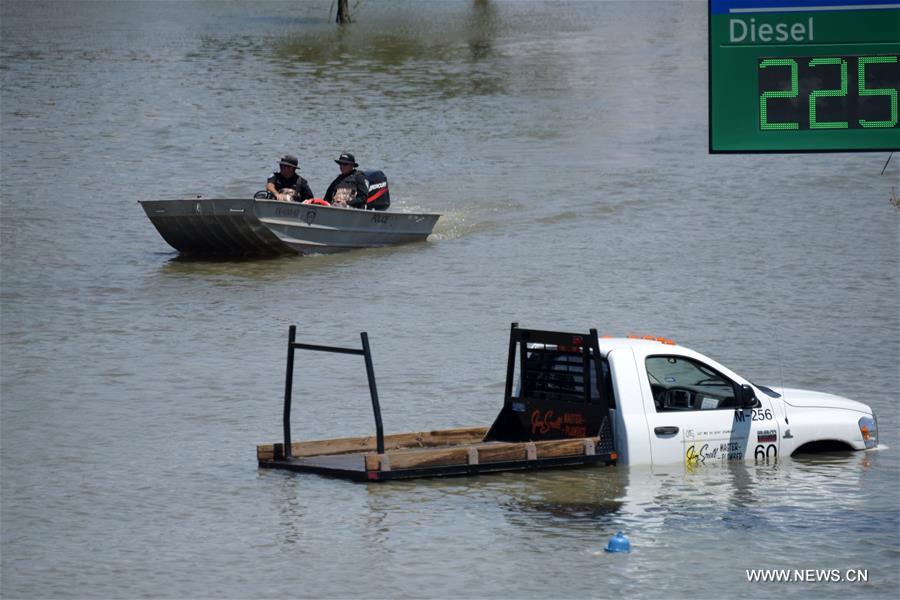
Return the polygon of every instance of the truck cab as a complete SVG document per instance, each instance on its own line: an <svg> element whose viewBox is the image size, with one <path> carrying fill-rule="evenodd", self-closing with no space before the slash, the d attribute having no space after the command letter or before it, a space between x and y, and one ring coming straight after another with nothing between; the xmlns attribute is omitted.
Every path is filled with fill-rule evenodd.
<svg viewBox="0 0 900 600"><path fill-rule="evenodd" d="M515 354L513 346L520 345L520 373L507 376L507 401L488 435L488 439L543 439L547 436L611 436L619 463L657 465L682 463L693 466L731 460L769 461L801 453L828 450L865 450L877 447L877 424L873 411L867 405L834 395L797 389L779 389L755 384L708 357L661 337L600 338L594 330L581 334L518 329L514 323L511 339L510 368Z"/></svg>

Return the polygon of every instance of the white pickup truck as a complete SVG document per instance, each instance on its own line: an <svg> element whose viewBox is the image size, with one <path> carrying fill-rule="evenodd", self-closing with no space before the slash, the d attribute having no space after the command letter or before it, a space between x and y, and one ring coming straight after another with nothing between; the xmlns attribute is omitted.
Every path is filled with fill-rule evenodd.
<svg viewBox="0 0 900 600"><path fill-rule="evenodd" d="M772 388L755 384L708 357L660 337L600 338L594 329L588 335L520 329L514 323L511 336L506 401L486 440L549 439L598 435L614 439L614 451L620 464L697 464L731 460L771 460L796 454L837 450L868 450L878 446L877 422L870 406L831 394L788 388ZM515 355L519 354L520 366L514 375Z"/></svg>
<svg viewBox="0 0 900 600"><path fill-rule="evenodd" d="M257 445L257 458L261 468L275 468L369 481L606 464L709 464L730 460L772 461L799 453L838 450L866 450L878 447L877 424L872 410L862 403L823 393L757 386L709 358L662 338L600 338L594 329L584 334L524 329L513 323L510 336L503 407L491 425L384 435L367 333L361 332L362 349L342 348L296 342L296 327L289 329L283 417L284 442ZM376 428L375 435L293 442L290 429L295 350L308 350L364 356Z"/></svg>

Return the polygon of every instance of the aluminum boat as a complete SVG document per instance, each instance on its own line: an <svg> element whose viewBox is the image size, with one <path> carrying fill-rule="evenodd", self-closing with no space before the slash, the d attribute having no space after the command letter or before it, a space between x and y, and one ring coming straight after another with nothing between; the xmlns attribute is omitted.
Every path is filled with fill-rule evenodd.
<svg viewBox="0 0 900 600"><path fill-rule="evenodd" d="M184 255L235 256L330 253L360 248L379 247L426 240L441 215L432 213L410 213L377 211L260 199L193 198L187 199L140 201L141 206L166 242Z"/></svg>

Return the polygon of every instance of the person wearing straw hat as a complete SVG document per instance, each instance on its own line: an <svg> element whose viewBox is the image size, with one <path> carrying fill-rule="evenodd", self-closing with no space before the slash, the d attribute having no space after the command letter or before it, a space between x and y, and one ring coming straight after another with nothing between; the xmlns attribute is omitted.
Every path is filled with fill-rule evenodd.
<svg viewBox="0 0 900 600"><path fill-rule="evenodd" d="M266 189L277 201L294 201L301 202L314 197L307 181L296 172L298 167L298 158L292 155L284 155L279 162L279 171L273 173L267 180Z"/></svg>
<svg viewBox="0 0 900 600"><path fill-rule="evenodd" d="M340 173L329 186L323 199L335 206L349 207L365 209L368 195L368 182L362 172L356 169L358 165L353 154L344 152L335 161L340 167Z"/></svg>

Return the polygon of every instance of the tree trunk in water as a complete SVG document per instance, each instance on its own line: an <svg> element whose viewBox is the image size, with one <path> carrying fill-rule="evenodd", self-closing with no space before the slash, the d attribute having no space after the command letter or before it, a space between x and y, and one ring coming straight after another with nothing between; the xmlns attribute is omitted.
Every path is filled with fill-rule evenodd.
<svg viewBox="0 0 900 600"><path fill-rule="evenodd" d="M348 4L349 0L338 0L337 9L336 23L341 24L350 23L350 17Z"/></svg>

